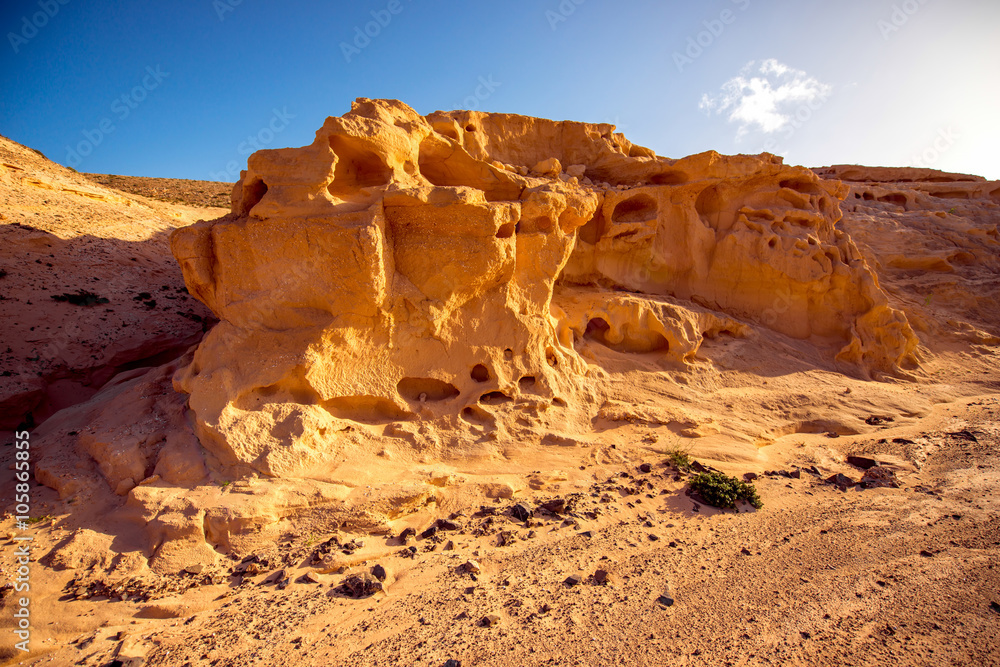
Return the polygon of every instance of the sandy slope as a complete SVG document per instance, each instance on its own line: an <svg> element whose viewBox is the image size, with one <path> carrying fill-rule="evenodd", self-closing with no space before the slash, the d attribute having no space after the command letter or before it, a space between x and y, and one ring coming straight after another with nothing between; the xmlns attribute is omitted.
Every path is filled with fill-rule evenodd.
<svg viewBox="0 0 1000 667"><path fill-rule="evenodd" d="M3 322L4 344L0 351L0 426L11 428L25 420L39 423L54 411L90 396L117 372L138 365L153 366L199 340L204 330L203 320L212 314L186 294L176 262L170 257L167 236L173 228L223 213L219 210L164 203L104 187L0 136L0 318ZM82 290L107 301L81 305L52 299L58 295L77 294Z"/></svg>

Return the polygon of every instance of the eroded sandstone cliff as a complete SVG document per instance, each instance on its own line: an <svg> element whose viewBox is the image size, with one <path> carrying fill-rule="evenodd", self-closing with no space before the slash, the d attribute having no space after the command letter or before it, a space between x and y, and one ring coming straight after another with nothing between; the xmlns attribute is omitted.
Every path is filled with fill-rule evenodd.
<svg viewBox="0 0 1000 667"><path fill-rule="evenodd" d="M847 188L769 155L725 157L711 151L675 161L656 156L602 125L473 112L435 113L425 118L397 101L361 99L344 117L329 118L308 147L258 151L234 190L231 216L178 230L171 240L189 289L222 319L174 381L178 391L189 394L201 442L227 464L246 464L268 475L300 475L340 452L354 424L418 423L423 420L492 420L481 405L494 401L564 401L594 389L585 382L588 366L575 351L575 341L589 337L626 352L653 353L680 363L695 354L704 335L743 333L749 320L799 339L834 341L849 371L897 373L912 365L916 340L903 314L889 307L876 279L850 239L836 225ZM689 305L665 304L663 298L684 299ZM691 301L715 313L694 312Z"/></svg>
<svg viewBox="0 0 1000 667"><path fill-rule="evenodd" d="M131 539L115 548L138 554L160 573L251 548L305 523L315 530L384 531L429 506L435 513L584 481L630 456L623 448L692 448L706 460L764 466L770 444L790 433L863 434L873 401L903 423L956 393L945 356L996 345L997 321L989 312L996 276L996 185L932 172L907 181L899 174L863 168L812 170L784 165L775 155L723 156L711 151L674 161L632 144L611 126L464 111L420 115L398 101L361 99L343 117L329 118L308 147L258 151L234 188L230 214L176 230L170 240L188 290L221 320L192 351L158 368L122 373L89 400L58 413L36 430L38 480L100 515L104 531ZM941 186L970 193L968 201L935 196ZM950 294L948 307L923 302L926 292Z"/></svg>

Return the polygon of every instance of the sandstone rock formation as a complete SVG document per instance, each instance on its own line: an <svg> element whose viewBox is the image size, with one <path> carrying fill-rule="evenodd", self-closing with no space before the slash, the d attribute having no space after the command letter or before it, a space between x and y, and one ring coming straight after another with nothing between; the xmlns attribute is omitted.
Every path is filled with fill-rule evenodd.
<svg viewBox="0 0 1000 667"><path fill-rule="evenodd" d="M903 315L891 307L852 241L836 225L847 188L769 155L727 157L711 152L676 160L662 158L614 133L612 126L474 112L439 112L423 118L401 102L359 99L346 116L328 119L309 147L258 151L234 189L231 215L175 231L171 243L190 291L221 319L175 379L176 390L189 394L200 442L226 465L246 465L266 475L308 476L348 450L370 450L384 428L407 431L409 423L496 422L490 404L510 402L536 410L594 390L574 343L588 337L616 349L680 363L694 355L705 335L742 334L751 321L796 338L836 344L838 358L859 373L897 373L913 364L916 339Z"/></svg>
<svg viewBox="0 0 1000 667"><path fill-rule="evenodd" d="M1000 183L972 175L948 173L930 169L871 167L840 165L813 170L820 176L841 180L851 188L843 205L844 217L841 226L861 247L869 263L877 270L895 307L903 311L915 330L933 335L925 337L925 344L937 352L950 340L992 345L1000 341L1000 282L997 277L1000 272Z"/></svg>

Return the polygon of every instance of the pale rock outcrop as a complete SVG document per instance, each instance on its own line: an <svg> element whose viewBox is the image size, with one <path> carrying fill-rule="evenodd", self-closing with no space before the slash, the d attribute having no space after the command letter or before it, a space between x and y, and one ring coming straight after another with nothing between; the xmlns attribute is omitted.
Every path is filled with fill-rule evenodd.
<svg viewBox="0 0 1000 667"><path fill-rule="evenodd" d="M898 373L914 363L915 338L903 314L893 309L849 237L836 227L847 188L769 155L725 157L711 151L679 160L664 159L613 132L613 126L466 111L420 115L398 101L359 99L345 117L329 118L308 147L257 151L234 189L231 215L175 231L171 244L190 291L221 319L173 382L189 399L199 441L225 465L247 465L268 476L310 476L347 451L373 451L383 431L432 447L448 446L409 423L491 420L483 405L566 399L595 389L587 386L588 362L575 352L576 341L588 339L628 353L657 354L677 364L693 358L703 337L725 332L743 336L752 321L797 338L839 342L841 360L859 373Z"/></svg>
<svg viewBox="0 0 1000 667"><path fill-rule="evenodd" d="M947 339L995 346L1000 340L1000 247L1000 181L990 181L978 176L925 169L838 165L813 170L822 177L840 179L851 188L841 207L845 214L840 226L859 244L868 262L877 269L895 307L905 312L909 322L920 332L933 333L925 342L935 350Z"/></svg>

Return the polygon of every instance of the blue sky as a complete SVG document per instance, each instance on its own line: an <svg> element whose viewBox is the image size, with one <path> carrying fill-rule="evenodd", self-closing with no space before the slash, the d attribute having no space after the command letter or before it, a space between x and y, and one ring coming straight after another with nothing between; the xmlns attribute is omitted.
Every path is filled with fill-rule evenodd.
<svg viewBox="0 0 1000 667"><path fill-rule="evenodd" d="M239 0L37 0L7 2L0 11L0 132L80 171L234 181L255 146L273 148L308 144L327 116L344 114L355 97L397 97L424 114L440 109L466 108L616 124L631 140L672 158L712 149L725 153L776 152L791 163L819 166L837 163L928 166L1000 179L1000 85L1000 3L993 0L845 0L719 0L700 2L573 0L508 0L502 3L401 0L330 2Z"/></svg>

